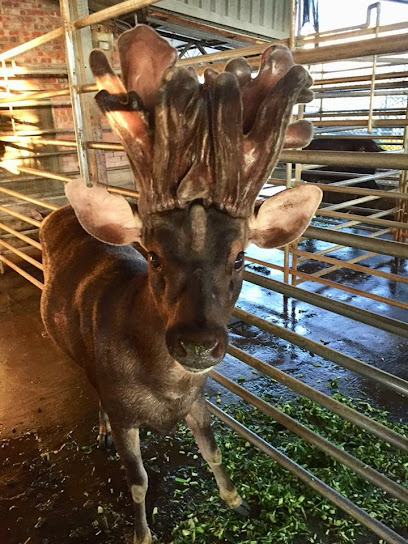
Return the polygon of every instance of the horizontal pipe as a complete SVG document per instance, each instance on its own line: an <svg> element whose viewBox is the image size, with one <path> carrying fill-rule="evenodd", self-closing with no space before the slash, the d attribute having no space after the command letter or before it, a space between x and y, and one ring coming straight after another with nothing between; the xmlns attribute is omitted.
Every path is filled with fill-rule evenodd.
<svg viewBox="0 0 408 544"><path fill-rule="evenodd" d="M79 18L73 23L75 28L78 29L88 26L100 23L108 19L121 17L120 16L143 8L156 2L158 0L125 0L127 1L120 2L107 8L98 11L90 15L87 15Z"/></svg>
<svg viewBox="0 0 408 544"><path fill-rule="evenodd" d="M41 244L35 240L32 239L18 231L0 222L0 229L1 229L14 236L24 241L28 244L36 248L37 249L41 250Z"/></svg>
<svg viewBox="0 0 408 544"><path fill-rule="evenodd" d="M339 89L337 92L325 92L323 88L321 92L316 92L314 98L317 99L327 99L358 97L367 97L371 96L371 92L367 90L345 90ZM372 126L377 127L398 127L407 125L407 121L403 119L400 118L396 119L375 119ZM373 96L395 96L404 97L408 95L408 91L405 87L404 89L390 90L374 90ZM352 120L346 120L353 126L359 126L358 124L361 120L350 121ZM318 126L330 125L330 121L322 122Z"/></svg>
<svg viewBox="0 0 408 544"><path fill-rule="evenodd" d="M323 190L323 192L334 192L343 194L375 196L380 197L395 199L408 200L408 193L397 192L396 190L385 190L364 188L352 186L351 187L343 185L337 185L336 182L323 183L307 182L301 181L296 184L297 185L313 184ZM271 179L267 182L277 186L285 186L285 180ZM381 174L375 174L369 178L381 179ZM329 173L326 171L316 171L323 176ZM360 178L356 177L354 182L361 183ZM340 172L338 174L342 176L345 174ZM335 172L330 172L331 177ZM310 170L304 170L304 172L310 172ZM316 173L313 169L313 174Z"/></svg>
<svg viewBox="0 0 408 544"><path fill-rule="evenodd" d="M230 345L227 350L229 354L287 387L303 396L308 398L341 417L349 421L358 427L362 428L381 439L399 449L406 452L408 451L408 438L398 433L330 396L323 393L273 366L262 361L234 346Z"/></svg>
<svg viewBox="0 0 408 544"><path fill-rule="evenodd" d="M74 147L76 148L78 144L77 144L76 140L65 140L53 139L37 138L30 143L34 144L49 145L55 146L70 147Z"/></svg>
<svg viewBox="0 0 408 544"><path fill-rule="evenodd" d="M122 144L109 142L87 142L85 146L89 149L96 149L109 150L124 151Z"/></svg>
<svg viewBox="0 0 408 544"><path fill-rule="evenodd" d="M293 461L287 456L271 445L220 409L211 402L207 401L208 410L222 421L246 440L250 442L261 451L267 455L284 468L293 474L311 488L319 493L345 512L353 517L389 544L406 544L406 539L402 537L379 521L371 516L365 511L343 496L314 475Z"/></svg>
<svg viewBox="0 0 408 544"><path fill-rule="evenodd" d="M315 118L313 121L316 130L319 127L328 127L330 128L327 130L333 130L330 127L342 127L339 129L341 130L345 127L350 127L366 129L367 127L367 121L362 119L353 119L345 118L344 120L338 119L323 119ZM407 119L373 119L373 128L399 128L407 126ZM368 94L365 96L369 96Z"/></svg>
<svg viewBox="0 0 408 544"><path fill-rule="evenodd" d="M324 274L318 272L309 274L301 272L297 269L293 269L293 267L289 267L289 272L294 276L301 278L305 281L312 281L318 283L362 297L368 298L372 300L400 308L408 310L408 303L403 302L385 297L369 292L364 291L326 279L320 278L320 275L326 275L326 269L321 270ZM246 261L255 263L275 270L284 271L284 267L272 264L261 260L246 256ZM343 262L333 259L333 261L342 265L335 268L349 268L353 269L353 265L343 266ZM366 268L366 273L371 273L371 269L364 267L360 268ZM299 285L302 281L297 281L292 285ZM408 278L400 278L403 279L408 283ZM316 257L315 260L320 261L324 261ZM298 256L298 251L294 253Z"/></svg>
<svg viewBox="0 0 408 544"><path fill-rule="evenodd" d="M10 215L19 219L35 226L38 227L40 226L41 222L34 219L9 208L0 205L0 211L6 214Z"/></svg>
<svg viewBox="0 0 408 544"><path fill-rule="evenodd" d="M55 97L58 96L64 96L70 94L69 88L68 88L49 91L27 92L21 95L11 95L8 97L0 98L0 104L7 104L10 102L16 103L19 102L23 102L29 100L35 100Z"/></svg>
<svg viewBox="0 0 408 544"><path fill-rule="evenodd" d="M31 153L26 155L18 154L13 154L3 157L3 161L22 161L26 160L35 159L41 160L43 158L59 156L63 156L72 155L76 153L76 151L58 151L54 152L47 152Z"/></svg>
<svg viewBox="0 0 408 544"><path fill-rule="evenodd" d="M323 190L323 192L333 192L348 195L346 194L352 195L373 196L381 198L408 200L408 193L399 192L395 189L386 190L380 189L372 189L361 187L352 186L335 185L331 183L313 183L315 185ZM303 184L301 181L299 184Z"/></svg>
<svg viewBox="0 0 408 544"><path fill-rule="evenodd" d="M403 222L399 222L391 220L382 219L366 216L354 214L338 212L329 210L327 211L323 208L316 210L316 216L330 217L343 219L356 220L362 223L370 224L397 229L408 229L408 224Z"/></svg>
<svg viewBox="0 0 408 544"><path fill-rule="evenodd" d="M323 117L342 117L346 118L353 117L367 117L369 114L369 110L365 109L361 109L357 110L329 110L306 113L303 118L310 119L320 119ZM344 138L354 139L363 138L371 138L377 140L382 140L386 139L391 140L398 140L402 136L396 136L372 135L374 134L366 135L344 135L340 135L320 136L321 137L329 137L334 139L339 138L343 139ZM382 116L405 116L405 111L402 109L377 109L373 110L373 116L377 117ZM340 91L343 88L339 88Z"/></svg>
<svg viewBox="0 0 408 544"><path fill-rule="evenodd" d="M237 318L258 328L301 348L311 352L348 370L365 377L373 380L403 396L408 397L408 382L403 379L366 363L356 358L346 355L339 351L289 330L285 328L253 315L239 308L234 308L233 315Z"/></svg>
<svg viewBox="0 0 408 544"><path fill-rule="evenodd" d="M371 72L370 74L355 76L350 76L330 78L314 79L314 86L330 85L354 82L365 81L370 81L371 77ZM391 72L376 74L376 80L383 80L401 78L408 78L408 71L400 71L398 72Z"/></svg>
<svg viewBox="0 0 408 544"><path fill-rule="evenodd" d="M392 318L383 316L376 313L359 308L354 307L346 303L331 299L319 294L307 291L303 289L296 287L246 271L244 273L244 280L259 286L313 305L365 324L408 339L408 323Z"/></svg>
<svg viewBox="0 0 408 544"><path fill-rule="evenodd" d="M332 443L331 442L268 403L250 392L241 386L216 371L213 370L209 372L209 376L228 390L242 398L245 401L255 407L263 413L271 418L336 460L352 470L363 478L371 482L402 502L408 505L408 490L355 457Z"/></svg>
<svg viewBox="0 0 408 544"><path fill-rule="evenodd" d="M11 268L17 272L23 277L32 283L37 287L42 290L44 289L44 284L38 280L14 263L5 257L4 255L0 254L0 261Z"/></svg>
<svg viewBox="0 0 408 544"><path fill-rule="evenodd" d="M388 169L408 169L408 153L382 153L352 152L312 150L308 151L288 150L283 150L278 160L286 162L310 164L319 164L340 166L355 167L381 168Z"/></svg>
<svg viewBox="0 0 408 544"><path fill-rule="evenodd" d="M365 82L345 83L340 85L319 87L321 88L317 89L313 85L312 90L318 95L329 96L331 92L337 93L345 91L366 91L370 89L370 81ZM388 81L376 83L375 88L376 90L393 89L398 89L405 90L407 85L407 81L403 80L403 81L398 80L396 81ZM349 93L345 93L346 97ZM400 115L404 115L404 113L400 113Z"/></svg>
<svg viewBox="0 0 408 544"><path fill-rule="evenodd" d="M390 39L388 36L356 41L352 44L348 43L337 44L309 49L296 49L292 52L294 61L299 64L308 65L350 59L358 57L397 53L405 53L408 49L408 33L394 36ZM224 70L226 63L224 60L217 61L217 53L213 54L205 55L188 59L185 63L190 66L199 65L196 70L198 74L202 74L206 68L210 68L220 71ZM230 59L246 55L245 49L250 49L244 47L236 49L230 51L228 58ZM260 60L260 55L249 57L249 63L255 69L259 68Z"/></svg>
<svg viewBox="0 0 408 544"><path fill-rule="evenodd" d="M4 240L0 238L0 246L2 246L8 250L21 258L37 268L41 270L43 270L43 265L33 258L7 242Z"/></svg>
<svg viewBox="0 0 408 544"><path fill-rule="evenodd" d="M406 29L408 27L408 23L404 21L404 22L395 23L367 28L368 27L363 27L353 30L348 29L340 32L336 29L323 32L312 33L307 35L298 37L299 43L302 45L313 43L319 43L322 41L343 40L355 37L364 36L377 33L384 33L393 32ZM393 39L391 35L389 39Z"/></svg>
<svg viewBox="0 0 408 544"><path fill-rule="evenodd" d="M339 244L346 246L373 252L388 256L406 259L408 258L408 245L404 243L391 241L380 239L376 240L365 236L341 232L337 232L332 230L315 227L308 227L305 232L304 236L310 238L325 241L330 243Z"/></svg>
<svg viewBox="0 0 408 544"><path fill-rule="evenodd" d="M391 169L408 169L408 153L403 154L399 153L379 153L327 151L311 151L283 150L279 159L280 161L297 163L314 164L322 164L343 166L348 166L375 167ZM86 147L90 149L116 150L123 151L124 149L122 145L118 143L102 142L87 142Z"/></svg>
<svg viewBox="0 0 408 544"><path fill-rule="evenodd" d="M28 167L18 166L18 170L26 173L31 174L48 179L52 179L66 183L72 181L72 178L67 176L37 169L30 168ZM107 190L111 193L118 194L129 197L135 198L139 198L139 192L134 190L125 189L108 185Z"/></svg>
<svg viewBox="0 0 408 544"><path fill-rule="evenodd" d="M12 197L17 198L48 209L55 210L59 208L59 206L46 202L46 201L34 198L19 192L2 187L0 187L0 192L8 195Z"/></svg>
<svg viewBox="0 0 408 544"><path fill-rule="evenodd" d="M15 47L4 52L0 53L0 62L10 59L44 44L63 36L63 29L64 28L60 27L34 39L19 45Z"/></svg>
<svg viewBox="0 0 408 544"><path fill-rule="evenodd" d="M302 258L297 261L299 263L308 260L314 260L325 263L335 265L339 268L346 268L366 274L376 275L395 282L408 283L408 277L378 270L370 267L349 262L334 258L322 256L317 254L297 249L293 252L298 256Z"/></svg>
<svg viewBox="0 0 408 544"><path fill-rule="evenodd" d="M323 270L321 274L307 274L291 268L290 271L296 278L301 278L305 281L310 281L322 284L335 289L341 290L354 295L385 304L406 310L408 310L408 303L378 295L374 293L368 292L346 285L338 283L334 281L323 278L320 276L327 275L326 269ZM296 280L295 285L299 285L303 281Z"/></svg>

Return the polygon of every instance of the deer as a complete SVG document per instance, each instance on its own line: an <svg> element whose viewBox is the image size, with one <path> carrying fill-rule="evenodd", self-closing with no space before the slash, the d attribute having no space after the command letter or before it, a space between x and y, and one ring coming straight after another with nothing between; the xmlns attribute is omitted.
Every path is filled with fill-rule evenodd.
<svg viewBox="0 0 408 544"><path fill-rule="evenodd" d="M243 58L231 60L221 73L208 68L201 83L193 69L176 65L176 50L149 26L139 25L121 34L118 43L122 80L116 75L102 50L92 50L89 62L99 90L94 98L127 152L139 197L136 206L98 182L89 187L80 179L71 180L65 189L69 204L49 214L40 228L44 268L44 288L41 300L41 314L48 336L83 369L99 397L99 446L114 445L123 463L134 509L133 544L151 544L152 536L146 518L145 498L148 484L140 449L139 428L149 428L165 434L183 419L194 435L201 454L213 472L222 501L237 511L247 508L222 463L220 450L214 437L204 394L208 371L223 359L228 345L227 324L243 284L244 252L249 243L268 248L289 244L305 231L321 200L321 189L305 184L270 197L259 206L256 197L277 162L282 147L305 147L313 135L308 121L290 122L294 104L312 100L311 77L305 69L294 63L289 49L281 45L269 46L263 54L259 72L254 78L249 63Z"/></svg>

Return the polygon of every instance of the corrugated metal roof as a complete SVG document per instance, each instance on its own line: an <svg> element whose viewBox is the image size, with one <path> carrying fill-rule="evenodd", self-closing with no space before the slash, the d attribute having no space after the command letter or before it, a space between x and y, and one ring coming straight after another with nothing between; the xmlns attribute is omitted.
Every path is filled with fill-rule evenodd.
<svg viewBox="0 0 408 544"><path fill-rule="evenodd" d="M161 0L155 6L174 12L218 25L271 38L281 39L289 37L290 17L290 2L286 0Z"/></svg>

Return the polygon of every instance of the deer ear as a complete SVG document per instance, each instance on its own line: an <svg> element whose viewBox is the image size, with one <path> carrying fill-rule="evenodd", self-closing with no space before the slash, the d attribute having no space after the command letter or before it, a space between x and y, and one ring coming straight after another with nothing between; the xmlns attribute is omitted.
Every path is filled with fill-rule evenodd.
<svg viewBox="0 0 408 544"><path fill-rule="evenodd" d="M322 191L317 187L310 185L301 185L293 189L285 190L266 200L261 206L256 216L254 215L250 221L250 229L249 242L254 243L260 247L268 248L279 247L288 244L300 236L305 231L317 209L322 197Z"/></svg>
<svg viewBox="0 0 408 544"><path fill-rule="evenodd" d="M142 222L137 212L133 212L131 207L124 197L109 193L104 185L96 185L90 188L86 187L81 179L77 179L68 183L65 187L65 193L81 225L90 235L103 242L114 245L126 245L132 242L141 242Z"/></svg>

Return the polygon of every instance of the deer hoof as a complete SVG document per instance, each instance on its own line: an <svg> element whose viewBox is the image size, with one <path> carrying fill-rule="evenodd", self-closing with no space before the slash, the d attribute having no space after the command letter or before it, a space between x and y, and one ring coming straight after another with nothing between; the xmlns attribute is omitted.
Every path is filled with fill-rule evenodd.
<svg viewBox="0 0 408 544"><path fill-rule="evenodd" d="M250 514L250 507L246 501L242 500L242 502L238 507L234 508L234 511L239 515L243 517L248 517Z"/></svg>
<svg viewBox="0 0 408 544"><path fill-rule="evenodd" d="M112 436L111 432L107 431L108 432L99 432L97 440L98 444L99 449L108 449L112 447L113 443Z"/></svg>

